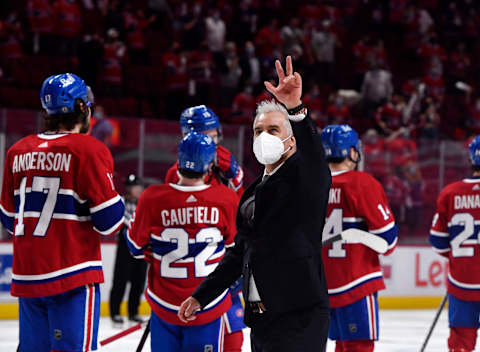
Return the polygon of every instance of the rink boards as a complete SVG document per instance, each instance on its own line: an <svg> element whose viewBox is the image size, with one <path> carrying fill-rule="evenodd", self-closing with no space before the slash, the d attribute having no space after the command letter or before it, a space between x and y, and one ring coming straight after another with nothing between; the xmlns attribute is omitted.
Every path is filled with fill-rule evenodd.
<svg viewBox="0 0 480 352"><path fill-rule="evenodd" d="M381 257L382 266L387 289L380 292L379 303L381 309L411 309L434 308L438 307L445 292L445 286L448 269L448 261L436 253L428 246L398 246L394 253L386 257ZM13 248L11 242L0 243L0 319L18 319L18 307L16 303L16 298L10 296L9 292L11 277L11 269ZM102 257L105 279L105 283L101 285L102 309L102 315L108 315L108 299L112 281L116 244L107 243L102 245ZM148 314L149 308L147 302L143 301L140 308L140 314ZM125 313L125 307L122 308Z"/></svg>

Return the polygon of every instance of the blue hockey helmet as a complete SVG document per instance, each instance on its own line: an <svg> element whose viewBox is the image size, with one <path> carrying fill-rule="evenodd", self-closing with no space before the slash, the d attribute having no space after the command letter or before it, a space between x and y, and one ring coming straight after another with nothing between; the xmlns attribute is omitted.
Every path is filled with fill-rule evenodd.
<svg viewBox="0 0 480 352"><path fill-rule="evenodd" d="M324 128L321 134L321 138L323 146L324 146L325 152L327 158L347 158L349 155L350 149L352 146L355 150L359 151L359 140L358 135L347 123L342 125L330 125Z"/></svg>
<svg viewBox="0 0 480 352"><path fill-rule="evenodd" d="M49 115L54 114L64 114L74 112L75 104L75 100L78 98L82 100L87 106L91 106L93 103L93 95L90 89L81 78L74 74L69 73L50 76L44 81L40 91L40 95L42 107L46 110Z"/></svg>
<svg viewBox="0 0 480 352"><path fill-rule="evenodd" d="M480 135L477 135L468 146L469 149L470 157L472 164L476 166L480 166Z"/></svg>
<svg viewBox="0 0 480 352"><path fill-rule="evenodd" d="M213 129L216 129L220 132L221 129L218 116L210 109L204 105L200 105L185 109L181 114L180 118L180 122L182 134L184 136L193 131L197 132L201 132Z"/></svg>
<svg viewBox="0 0 480 352"><path fill-rule="evenodd" d="M178 157L179 169L181 169L201 173L205 173L209 170L210 164L214 161L216 150L216 144L210 136L196 132L191 132L184 137L180 143L178 149Z"/></svg>

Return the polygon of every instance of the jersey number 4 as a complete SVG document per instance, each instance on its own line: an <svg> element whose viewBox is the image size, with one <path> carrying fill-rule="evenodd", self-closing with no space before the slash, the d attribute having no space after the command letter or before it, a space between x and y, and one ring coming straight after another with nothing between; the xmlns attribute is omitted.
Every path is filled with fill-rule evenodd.
<svg viewBox="0 0 480 352"><path fill-rule="evenodd" d="M60 177L48 177L34 176L32 182L31 188L26 188L27 180L26 176L22 178L18 192L19 198L20 199L18 213L17 223L15 227L15 236L20 236L24 235L24 217L39 217L38 221L33 233L34 236L45 236L53 215L57 199L57 195L60 187ZM31 192L39 192L47 194L45 202L44 202L40 213L34 211L25 213L25 208L26 194Z"/></svg>
<svg viewBox="0 0 480 352"><path fill-rule="evenodd" d="M162 256L160 270L160 276L168 278L188 278L188 269L185 267L172 266L173 263L179 263L194 262L195 277L206 277L215 269L218 263L207 264L207 261L211 259L217 249L218 245L223 239L221 231L214 227L202 229L197 233L194 240L189 238L189 234L182 228L168 228L163 231L161 235L162 239L169 242L176 243L177 248ZM206 243L206 247L194 257L187 257L189 252L189 242L198 243Z"/></svg>

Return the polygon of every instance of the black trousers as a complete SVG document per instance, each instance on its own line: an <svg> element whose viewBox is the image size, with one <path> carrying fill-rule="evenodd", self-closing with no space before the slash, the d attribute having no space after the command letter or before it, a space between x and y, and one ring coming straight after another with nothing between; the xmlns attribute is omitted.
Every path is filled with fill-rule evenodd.
<svg viewBox="0 0 480 352"><path fill-rule="evenodd" d="M112 288L110 294L110 316L118 315L126 287L127 282L131 283L128 300L128 314L130 318L139 313L138 312L138 307L140 302L140 298L144 290L146 274L147 264L144 260L134 259L129 252L124 235L125 227L120 232L118 241L115 264Z"/></svg>
<svg viewBox="0 0 480 352"><path fill-rule="evenodd" d="M315 306L303 310L275 316L271 315L268 311L261 314L256 314L251 329L251 342L252 352L321 352L325 351L329 328L330 320L330 314L328 309Z"/></svg>

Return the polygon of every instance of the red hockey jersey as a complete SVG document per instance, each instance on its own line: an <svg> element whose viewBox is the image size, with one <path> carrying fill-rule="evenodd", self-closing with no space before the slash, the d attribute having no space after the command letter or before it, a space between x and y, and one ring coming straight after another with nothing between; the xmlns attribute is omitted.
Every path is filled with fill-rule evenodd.
<svg viewBox="0 0 480 352"><path fill-rule="evenodd" d="M10 148L6 157L0 207L1 221L5 228L13 234L14 253L11 292L13 296L26 297L36 297L58 294L86 284L103 282L103 277L99 234L107 235L115 233L123 224L124 204L112 185L113 159L108 149L93 137L76 133L71 133L30 135L22 139Z"/></svg>
<svg viewBox="0 0 480 352"><path fill-rule="evenodd" d="M480 301L480 272L476 269L480 264L480 244L478 236L480 229L480 178L469 178L451 184L445 187L440 194L437 201L437 210L434 216L430 232L430 241L435 251L449 258L449 268L447 289L450 294L462 300L475 301Z"/></svg>
<svg viewBox="0 0 480 352"><path fill-rule="evenodd" d="M392 252L397 242L397 228L383 189L379 182L370 175L364 172L354 171L333 172L326 221L323 234L323 240L336 235L349 228L358 228L383 238L389 243L387 254ZM331 307L336 308L350 304L368 295L385 288L381 269L377 252L361 244L346 244L336 240L332 245L322 248L322 254L326 276Z"/></svg>
<svg viewBox="0 0 480 352"><path fill-rule="evenodd" d="M178 319L177 314L180 305L215 268L223 257L226 247L232 246L236 230L235 217L239 199L234 191L222 185L183 186L171 184L151 186L145 190L140 199L127 233L127 243L133 256L137 258L144 258L143 249L151 245L153 252L153 261L148 273L148 286L146 292L146 298L155 313L166 322L178 325L186 325ZM200 325L213 321L227 311L231 303L228 289L201 311L197 313L197 319L188 325Z"/></svg>

